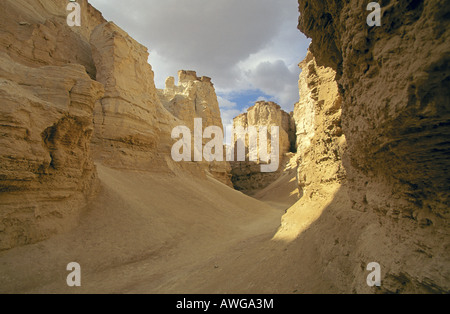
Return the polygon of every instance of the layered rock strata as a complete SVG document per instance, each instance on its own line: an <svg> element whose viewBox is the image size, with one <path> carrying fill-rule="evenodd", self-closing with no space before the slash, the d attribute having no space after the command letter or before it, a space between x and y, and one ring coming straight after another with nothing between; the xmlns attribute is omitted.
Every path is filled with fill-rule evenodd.
<svg viewBox="0 0 450 314"><path fill-rule="evenodd" d="M95 131L93 143L95 148L96 158L111 166L139 169L149 169L153 167L160 167L164 160L162 156L170 154L170 138L171 126L175 125L176 120L160 103L154 81L154 76L151 66L147 63L148 55L147 48L137 42L111 21L97 26L92 33L90 40L94 62L96 67L96 79L105 86L105 94L95 111Z"/></svg>
<svg viewBox="0 0 450 314"><path fill-rule="evenodd" d="M300 225L298 220L308 207L320 204L320 210L313 225L296 236L297 244L316 243L320 248L303 252L313 256L318 270L315 279L340 292L434 293L450 291L449 254L449 161L447 157L450 146L450 111L448 106L450 73L448 65L450 58L448 44L450 33L447 7L443 1L398 1L382 2L381 27L370 27L365 23L369 11L358 1L301 1L299 29L312 38L311 50L319 67L328 67L336 72L336 80L342 103L341 125L347 144L344 150L338 148L335 162L328 165L326 169L336 169L342 165L344 169L331 178L338 178L345 173L345 178L329 189L327 196L307 192L308 200L285 216L282 229L286 231ZM299 146L303 147L319 137L326 137L328 130L319 131L312 125L311 120L303 122L306 136L299 138ZM365 269L372 262L380 263L382 276L380 287L369 287L365 281L370 272ZM302 173L307 173L330 156L316 156L307 166L301 159L300 182L307 190L313 181L302 177ZM314 113L328 119L326 114ZM336 124L333 130L340 132ZM307 105L304 110L311 112Z"/></svg>
<svg viewBox="0 0 450 314"><path fill-rule="evenodd" d="M202 118L204 126L218 126L223 129L220 110L214 86L209 77L198 77L195 71L190 71L180 70L178 74L178 85L175 85L175 81L174 77L167 78L165 90L159 90L158 94L164 107L176 117L185 122L190 129L193 129L195 118Z"/></svg>
<svg viewBox="0 0 450 314"><path fill-rule="evenodd" d="M318 66L311 52L308 52L307 56L299 65L302 70L299 81L300 102L295 105L293 115L296 126L296 138L298 169L298 178L301 194L309 198L324 191L329 184L340 183L345 177L345 170L342 164L342 158L346 145L346 140L343 134L341 125L342 101L335 78L336 72L330 68Z"/></svg>
<svg viewBox="0 0 450 314"><path fill-rule="evenodd" d="M76 1L80 4L82 23L81 27L68 27L66 20L68 11L66 11L67 1L52 0L38 1L16 0L6 0L1 2L2 13L0 21L0 51L4 51L16 62L31 67L38 67L47 65L60 66L70 63L83 65L91 78L95 80L96 72L89 42L91 32L97 25L106 22L99 11L94 8L85 0Z"/></svg>
<svg viewBox="0 0 450 314"><path fill-rule="evenodd" d="M258 101L255 105L248 109L246 113L240 115L233 120L233 127L235 131L240 127L246 130L253 126L258 132L260 127L267 127L268 136L267 147L269 154L271 145L271 127L275 126L279 128L279 166L276 171L265 173L261 171L261 161L250 161L249 140L248 134L245 139L245 162L237 161L237 141L239 140L235 135L233 142L235 158L235 162L231 162L232 170L232 178L233 184L236 189L250 194L252 191L266 187L278 177L283 169L287 159L286 154L290 153L294 145L293 134L295 134L295 126L290 114L282 110L280 106L273 102ZM259 142L258 145L256 149L259 149Z"/></svg>
<svg viewBox="0 0 450 314"><path fill-rule="evenodd" d="M102 84L94 81L95 69L89 44L89 34L93 24L103 22L102 15L85 2L81 0L82 13L88 22L76 30L68 27L65 20L67 3L63 1L12 1L6 0L1 2L0 37L0 116L2 133L0 151L0 250L40 241L75 225L82 210L97 187L96 172L90 148L90 143L93 130L92 116L95 105L104 92Z"/></svg>
<svg viewBox="0 0 450 314"><path fill-rule="evenodd" d="M211 126L219 127L223 133L224 132L219 105L214 86L210 78L205 76L199 77L195 71L180 70L178 73L178 84L175 86L175 77L167 77L165 89L158 90L159 99L164 107L179 120L179 125L187 126L194 133L194 119L202 119L202 131ZM231 168L229 162L226 161L226 150L224 146L222 161L204 162L198 162L197 165L213 175L215 178L231 187ZM207 144L210 139L203 138L203 145ZM194 143L192 138L192 151L191 155L193 156Z"/></svg>
<svg viewBox="0 0 450 314"><path fill-rule="evenodd" d="M191 163L177 164L171 158L171 147L174 143L171 134L172 127L185 123L164 108L159 99L151 66L147 63L148 55L147 49L114 24L103 19L102 15L84 0L77 1L81 7L81 27L69 27L66 22L68 2L54 0L24 1L3 0L0 4L1 11L0 28L0 115L2 134L0 152L0 250L40 241L74 226L90 198L99 188L94 161L118 168L171 172L188 171L197 176L203 176L209 172L229 184L228 169L223 166ZM214 102L207 99L212 106L210 111L205 103L201 103L204 119L220 123L220 113ZM187 71L182 80L191 81ZM211 86L206 77L202 83Z"/></svg>
<svg viewBox="0 0 450 314"><path fill-rule="evenodd" d="M6 249L18 245L39 241L74 224L79 214L79 209L84 207L95 183L96 173L90 149L90 141L93 130L92 118L94 105L103 93L102 85L92 80L81 65L47 66L32 68L15 63L5 53L0 53L0 66L2 74L0 86L0 96L2 103L0 110L2 135L0 175L0 203L2 208L0 216L0 249Z"/></svg>

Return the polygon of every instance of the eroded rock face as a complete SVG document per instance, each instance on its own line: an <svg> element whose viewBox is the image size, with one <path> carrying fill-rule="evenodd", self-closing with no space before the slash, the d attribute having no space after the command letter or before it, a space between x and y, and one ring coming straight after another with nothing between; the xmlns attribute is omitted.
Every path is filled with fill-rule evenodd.
<svg viewBox="0 0 450 314"><path fill-rule="evenodd" d="M93 130L92 114L95 103L104 94L102 85L90 79L82 65L49 66L31 68L15 63L5 53L0 53L0 65L2 76L0 83L0 97L2 104L0 108L1 126L2 131L0 157L0 202L1 206L0 219L0 250L43 240L74 225L92 190L95 186L96 174L90 149L90 141Z"/></svg>
<svg viewBox="0 0 450 314"><path fill-rule="evenodd" d="M298 175L299 185L302 190L301 194L309 198L322 193L329 184L340 182L345 178L345 171L342 165L342 158L346 144L341 125L341 110L342 98L339 94L337 84L335 80L335 70L322 66L318 66L311 52L308 52L307 56L299 65L302 70L299 81L300 101L295 106L293 115L296 126L296 139L298 162Z"/></svg>
<svg viewBox="0 0 450 314"><path fill-rule="evenodd" d="M248 193L252 191L266 187L278 177L283 169L286 161L286 154L290 152L293 145L291 141L294 133L295 127L290 114L282 110L280 106L273 102L260 101L246 111L248 112L236 117L233 121L233 126L236 131L240 127L247 129L252 126L257 128L266 126L269 134L272 126L279 126L279 157L280 163L277 171L268 173L261 173L261 163L249 161L249 141L247 136L245 145L246 149L246 162L237 161L231 162L232 168L232 179L234 187L238 190ZM270 135L268 135L268 150L271 145ZM233 138L235 147L237 138ZM237 155L234 159L237 160Z"/></svg>
<svg viewBox="0 0 450 314"><path fill-rule="evenodd" d="M409 198L411 202L406 207L399 204L391 205L412 218L417 217L422 207L427 207L439 216L445 214L449 201L447 196L437 191L448 190L448 159L446 155L450 147L448 142L449 128L448 83L450 79L448 65L450 57L447 42L450 34L444 1L425 3L421 1L392 1L382 9L382 26L371 28L366 25L367 11L354 0L345 5L339 1L312 2L300 1L301 12L300 29L314 39L311 48L319 63L336 68L338 81L344 99L343 112L343 127L348 138L349 152L346 164L354 166L355 172L348 173L359 195L367 194L367 201L374 206L386 206L386 203L377 204L379 198L371 193L370 183L364 188L371 178L376 178L401 193L395 195L403 199ZM345 18L338 15L342 12L347 12ZM360 199L357 206L365 207ZM328 26L321 27L322 22ZM325 43L330 47L326 50Z"/></svg>
<svg viewBox="0 0 450 314"><path fill-rule="evenodd" d="M103 21L101 14L84 1L80 1L85 22L82 27L71 28L66 25L66 1L14 1L6 0L0 2L0 97L1 101L0 116L2 133L0 151L0 250L40 241L76 225L79 216L86 204L88 197L94 193L97 187L96 173L89 144L93 131L93 109L97 101L103 94L103 85L94 81L95 71L88 39L92 26Z"/></svg>
<svg viewBox="0 0 450 314"><path fill-rule="evenodd" d="M93 28L99 24L106 22L99 11L94 8L84 0L77 1L81 7L82 27L69 27L66 22L67 13L66 8L68 1L49 0L43 1L11 0L3 0L0 5L2 10L0 22L0 51L4 51L16 62L32 67L38 67L47 65L60 66L70 63L82 64L91 78L95 79L95 66L92 59L91 48L89 44L89 38Z"/></svg>
<svg viewBox="0 0 450 314"><path fill-rule="evenodd" d="M331 280L340 281L345 272L352 272L354 280L349 282L349 291L364 292L372 291L364 282L364 265L377 260L381 265L384 275L380 292L446 292L450 291L448 265L449 173L450 128L449 91L450 74L449 67L450 54L448 44L450 38L449 9L444 1L382 1L382 27L369 27L365 22L369 13L359 1L300 1L299 5L301 14L299 29L312 38L311 50L319 66L328 66L334 70L342 100L342 127L348 146L341 159L348 179L344 187L351 207L328 213L341 218L335 224L342 227L334 234L323 229L323 235L348 239L334 248L348 256L348 261L334 264L334 271L327 274ZM303 137L298 145L305 146L311 139ZM304 121L305 130L311 127L310 121ZM323 253L320 258L327 259L329 254ZM322 222L330 219L324 217Z"/></svg>
<svg viewBox="0 0 450 314"><path fill-rule="evenodd" d="M183 116L183 102L172 104L173 116L161 103L154 82L153 72L148 62L148 50L114 24L106 22L100 13L84 0L77 1L81 6L81 27L69 27L66 22L68 1L50 0L34 1L16 0L1 1L0 38L0 97L2 101L0 116L2 132L0 155L0 250L43 240L58 232L65 231L74 226L88 199L98 188L94 160L112 167L170 172L187 171L197 176L203 176L208 172L231 186L228 163L196 163L176 164L171 158L171 147L175 141L170 137L173 126L185 124L182 119L188 120L188 115ZM180 83L186 90L187 101L197 100L193 106L196 116L221 127L220 113L214 89L209 78L197 78L195 72L180 72Z"/></svg>
<svg viewBox="0 0 450 314"><path fill-rule="evenodd" d="M175 85L175 81L173 77L169 77L166 81L166 89L158 91L160 99L165 108L180 120L184 121L189 128L193 129L195 118L202 118L204 126L217 126L223 129L220 110L214 86L211 82L211 79L207 77L197 77L196 72L190 71L180 70L178 74L178 85Z"/></svg>
<svg viewBox="0 0 450 314"><path fill-rule="evenodd" d="M124 31L111 22L106 22L94 29L90 40L95 64L97 71L96 79L105 86L105 94L100 103L95 109L95 129L94 140L95 156L104 163L115 167L136 168L149 168L161 166L161 154L170 155L170 125L175 122L175 118L161 105L154 82L154 76L151 66L147 63L148 55L147 48L143 46L133 39Z"/></svg>
<svg viewBox="0 0 450 314"><path fill-rule="evenodd" d="M194 119L201 118L203 130L210 126L217 126L223 131L223 127L219 105L214 86L209 77L198 77L195 71L180 70L178 73L178 85L175 85L175 80L173 76L166 79L166 89L157 91L162 104L167 110L179 120L179 125L183 125L188 127L193 133L194 127ZM230 173L231 169L229 162L225 161L225 148L223 161L205 162L199 162L200 167L211 173L215 178L228 185L232 186ZM207 143L210 139L204 139L203 144Z"/></svg>

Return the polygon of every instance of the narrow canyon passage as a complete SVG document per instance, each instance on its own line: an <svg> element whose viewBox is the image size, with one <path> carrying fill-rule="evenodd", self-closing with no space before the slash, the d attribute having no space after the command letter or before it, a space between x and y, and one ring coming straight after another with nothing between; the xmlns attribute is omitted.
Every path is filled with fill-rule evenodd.
<svg viewBox="0 0 450 314"><path fill-rule="evenodd" d="M169 1L143 1L138 8L116 1L84 0L2 0L0 9L0 293L247 293L251 294L306 293L418 293L450 293L450 158L450 67L450 11L446 1L394 0L366 6L359 0L289 0L281 6L276 0L263 2L197 1L202 11L183 0L165 7ZM70 287L71 264L81 266L81 287ZM134 19L140 14L155 14L154 18ZM75 14L83 23L70 23Z"/></svg>

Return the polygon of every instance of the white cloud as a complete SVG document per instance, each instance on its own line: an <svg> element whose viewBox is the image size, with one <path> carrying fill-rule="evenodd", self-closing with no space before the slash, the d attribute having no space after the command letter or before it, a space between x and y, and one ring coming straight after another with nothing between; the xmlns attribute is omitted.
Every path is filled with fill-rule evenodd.
<svg viewBox="0 0 450 314"><path fill-rule="evenodd" d="M228 99L223 98L223 97L218 95L217 97L220 107L223 108L232 109L237 107L237 103L229 101Z"/></svg>
<svg viewBox="0 0 450 314"><path fill-rule="evenodd" d="M277 60L273 62L269 61L260 62L256 68L246 71L245 73L252 85L269 95L273 95L275 100L279 103L283 105L284 108L294 104L298 99L298 73L290 71L283 60Z"/></svg>
<svg viewBox="0 0 450 314"><path fill-rule="evenodd" d="M198 76L210 76L217 90L225 100L228 93L254 89L260 89L270 95L284 107L290 107L298 97L297 83L299 71L297 65L306 53L309 41L297 30L298 16L298 7L297 0L187 0L90 0L89 2L101 11L106 19L113 21L137 40L149 48L150 54L149 61L154 69L156 86L163 89L165 79L169 76L176 76L177 70L197 70ZM225 110L229 104L222 100L221 104ZM266 77L257 78L260 74ZM268 80L273 77L272 84Z"/></svg>
<svg viewBox="0 0 450 314"><path fill-rule="evenodd" d="M221 109L222 122L224 126L233 124L233 119L237 116L246 111L243 109L239 109L237 103L230 101L223 97L218 95L217 97L218 99L219 105Z"/></svg>
<svg viewBox="0 0 450 314"><path fill-rule="evenodd" d="M239 115L245 112L246 112L246 110L232 109L228 109L224 108L226 109L221 109L222 118L222 122L224 126L229 125L233 125L233 119Z"/></svg>

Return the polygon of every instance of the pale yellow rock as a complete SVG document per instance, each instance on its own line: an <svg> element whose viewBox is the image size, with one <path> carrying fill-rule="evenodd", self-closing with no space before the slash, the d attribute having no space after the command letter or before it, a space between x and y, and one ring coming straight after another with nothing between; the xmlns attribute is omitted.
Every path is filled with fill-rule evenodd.
<svg viewBox="0 0 450 314"><path fill-rule="evenodd" d="M93 194L97 188L96 173L90 148L91 136L93 132L93 107L103 93L102 85L92 80L95 76L95 67L92 59L89 37L94 26L104 22L102 15L84 0L79 1L84 24L80 27L71 28L66 24L67 2L54 0L36 1L14 0L0 1L0 96L1 100L0 113L2 133L0 151L0 250L40 241L60 232L64 232L77 224L77 220L87 203L87 197Z"/></svg>
<svg viewBox="0 0 450 314"><path fill-rule="evenodd" d="M254 126L258 132L260 127L267 127L268 135L268 139L267 143L269 152L272 144L270 137L271 126L275 126L279 127L279 167L277 171L272 173L261 173L261 164L258 162L251 162L249 157L249 141L247 136L245 145L246 149L246 162L231 162L234 188L251 194L254 190L263 189L278 178L287 160L286 154L290 152L293 143L290 142L290 134L294 132L290 114L283 111L279 105L273 102L260 101L246 111L248 112L236 117L233 121L233 126L236 131L240 127L247 129ZM233 145L236 147L237 138L233 138ZM235 151L235 161L237 156Z"/></svg>
<svg viewBox="0 0 450 314"><path fill-rule="evenodd" d="M326 65L336 71L336 81L342 100L341 125L348 146L342 151L336 137L339 133L338 124L329 124L331 116L312 107L313 103L304 103L297 109L304 112L310 118L300 116L299 145L306 148L308 154L301 159L299 172L301 185L306 194L298 204L288 211L277 238L289 241L307 257L298 261L301 266L312 270L309 282L323 282L322 290L343 293L446 293L450 292L449 241L449 152L450 119L448 107L448 65L450 29L448 25L448 10L445 1L392 1L382 4L381 27L369 27L366 23L368 13L358 0L344 1L329 0L321 1L299 0L300 13L299 28L312 39L311 49L316 61L306 60L301 68L309 74L304 81L314 89L302 95L307 101L309 93L315 104L314 94L320 99L320 88L326 83L319 72L309 71ZM365 267L376 261L381 267L381 287L369 287L365 281L370 272ZM331 182L317 185L317 180L327 180ZM333 173L346 173L342 179ZM330 131L320 125L333 127ZM315 139L324 139L323 144ZM314 186L328 188L320 190Z"/></svg>
<svg viewBox="0 0 450 314"><path fill-rule="evenodd" d="M180 70L178 74L178 85L175 85L175 81L173 77L169 77L166 81L166 89L157 91L163 106L168 110L177 118L185 122L187 126L193 130L194 118L202 118L204 127L213 126L217 126L223 129L220 110L214 86L211 82L211 79L206 77L197 77L196 71L190 71Z"/></svg>
<svg viewBox="0 0 450 314"><path fill-rule="evenodd" d="M147 50L114 25L106 22L85 0L77 0L82 6L82 28L68 28L65 23L65 0L1 0L0 10L0 250L26 244L32 245L0 253L0 293L73 293L65 282L65 267L70 260L82 263L83 283L78 292L109 293L292 293L449 293L449 183L448 44L450 38L446 1L383 1L382 27L368 28L365 23L367 13L359 0L300 0L300 27L312 39L311 54L301 63L300 100L292 114L279 113L275 104L259 105L234 120L237 125L278 125L284 131L283 152L296 141L299 181L303 197L280 219L286 205L296 200L293 159L285 172L263 177L257 164L240 163L239 176L252 178L247 187L258 188L272 180L271 185L256 195L270 206L233 190L208 176L226 168L213 164L172 162L170 156L170 129L200 116L214 125L220 121L209 78L199 78L194 71L181 71L178 86L169 78L162 96L155 90ZM381 287L367 287L368 263L377 262L381 265ZM90 147L95 129L94 146L99 163L96 173ZM85 205L89 210L77 228L71 230ZM94 200L88 199L96 190L97 173L102 186ZM64 234L40 243L32 244L59 232ZM298 140L293 137L296 120Z"/></svg>
<svg viewBox="0 0 450 314"><path fill-rule="evenodd" d="M40 241L74 226L83 208L87 203L87 198L96 187L96 173L90 149L90 141L93 130L92 114L95 103L103 94L103 88L101 84L90 79L82 65L49 66L31 68L15 63L6 53L0 52L0 96L1 102L0 111L1 127L3 135L0 139L0 223L3 227L0 233L0 250Z"/></svg>
<svg viewBox="0 0 450 314"><path fill-rule="evenodd" d="M116 167L139 168L149 168L161 167L165 155L170 155L170 125L177 120L161 105L154 82L154 76L151 66L147 63L148 55L147 48L143 46L133 39L124 31L111 22L99 25L93 32L90 39L95 65L97 69L96 79L105 85L105 94L95 112L95 124L94 143L96 157L105 163Z"/></svg>
<svg viewBox="0 0 450 314"><path fill-rule="evenodd" d="M165 108L179 120L179 125L187 126L193 134L194 130L194 119L198 118L202 118L202 129L204 130L208 127L213 126L217 126L223 131L223 127L219 105L214 86L209 77L198 77L195 71L190 71L180 70L178 73L178 85L175 85L175 81L174 77L167 78L165 90L158 90L159 99ZM216 178L227 185L232 186L231 179L231 168L229 163L225 159L225 149L224 147L223 161L203 162L199 163L201 168L210 173ZM205 145L211 139L204 139L203 144ZM194 148L192 138L192 151Z"/></svg>
<svg viewBox="0 0 450 314"><path fill-rule="evenodd" d="M81 64L85 67L88 74L94 79L96 74L89 43L89 38L92 31L97 25L106 22L99 11L94 8L85 0L76 1L81 7L82 27L69 27L66 21L67 13L66 8L68 1L51 0L39 1L15 0L5 0L0 3L1 12L0 27L0 51L4 51L15 61L33 67L48 65L56 65L60 66L69 63Z"/></svg>
<svg viewBox="0 0 450 314"><path fill-rule="evenodd" d="M327 189L327 185L333 182L340 182L345 176L341 160L345 147L346 140L341 128L341 108L342 98L338 92L338 86L335 80L336 73L330 68L318 66L312 54L308 52L307 56L299 65L302 70L299 80L300 101L295 106L293 115L296 126L296 138L298 165L298 177L302 195L306 193L306 198Z"/></svg>
<svg viewBox="0 0 450 314"><path fill-rule="evenodd" d="M259 127L263 126L268 128L269 133L272 126L278 126L280 135L279 146L280 156L289 152L292 144L289 141L289 134L291 131L290 115L283 110L282 110L280 106L273 102L260 101L248 109L246 113L240 115L234 119L233 123L235 128L239 126L246 128L250 126Z"/></svg>

